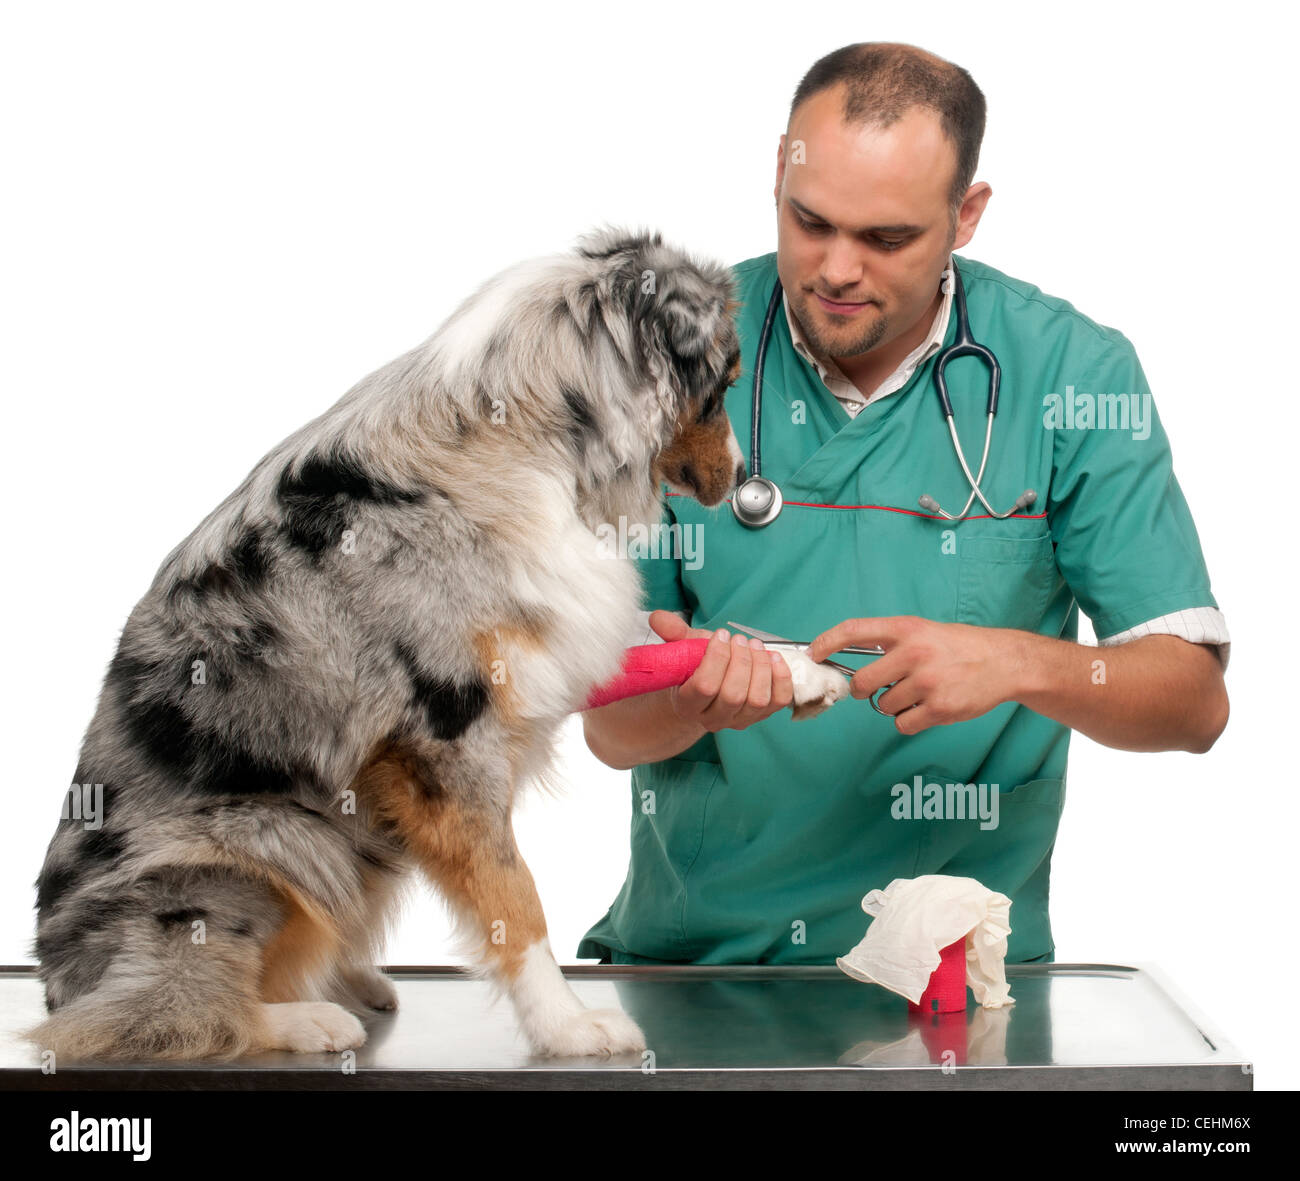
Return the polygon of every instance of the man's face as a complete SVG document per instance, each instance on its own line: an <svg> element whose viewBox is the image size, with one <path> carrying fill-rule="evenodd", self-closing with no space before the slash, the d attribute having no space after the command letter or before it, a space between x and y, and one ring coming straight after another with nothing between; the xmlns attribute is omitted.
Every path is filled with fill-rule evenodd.
<svg viewBox="0 0 1300 1181"><path fill-rule="evenodd" d="M934 112L914 107L888 128L846 126L841 119L841 88L835 87L807 99L796 111L779 156L776 189L778 212L778 273L794 313L815 351L832 359L858 356L910 332L931 307L951 250L969 240L975 225L963 236L966 209L955 233L950 217L949 195L956 168L955 151Z"/></svg>

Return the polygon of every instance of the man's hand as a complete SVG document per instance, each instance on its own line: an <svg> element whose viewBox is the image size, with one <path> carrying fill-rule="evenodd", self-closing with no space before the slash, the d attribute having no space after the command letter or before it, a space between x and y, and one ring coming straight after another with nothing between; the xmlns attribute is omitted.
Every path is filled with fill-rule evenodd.
<svg viewBox="0 0 1300 1181"><path fill-rule="evenodd" d="M1008 701L1015 701L1110 747L1134 751L1209 751L1227 724L1230 708L1216 647L1159 633L1103 648L1012 629L991 628L905 617L847 619L814 639L807 654L819 662L845 646L881 646L886 653L860 669L851 680L851 696L863 698L890 684L894 685L877 700L882 711L892 715L898 732L912 735L931 727L975 718Z"/></svg>
<svg viewBox="0 0 1300 1181"><path fill-rule="evenodd" d="M941 623L913 616L848 619L816 637L808 649L809 658L820 662L847 646L881 646L886 655L874 658L853 676L849 691L854 698L869 698L885 685L894 685L877 700L880 710L894 717L898 732L912 735L930 727L975 719L1011 698L1013 688L1014 637L1020 634L1007 630L952 623Z"/></svg>
<svg viewBox="0 0 1300 1181"><path fill-rule="evenodd" d="M685 683L668 691L674 714L683 721L693 722L711 733L724 729L744 729L792 704L793 688L790 671L779 652L768 650L761 641L738 634L729 636L725 628L714 632L689 627L676 613L657 609L648 616L651 628L666 641L703 637L711 639L702 663Z"/></svg>

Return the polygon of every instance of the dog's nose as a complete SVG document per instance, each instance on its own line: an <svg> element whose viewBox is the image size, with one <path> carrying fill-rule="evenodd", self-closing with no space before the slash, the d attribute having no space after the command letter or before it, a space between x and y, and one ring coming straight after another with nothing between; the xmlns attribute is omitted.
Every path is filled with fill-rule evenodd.
<svg viewBox="0 0 1300 1181"><path fill-rule="evenodd" d="M744 482L747 477L746 463L742 462L737 465L733 484L733 488L738 487Z"/></svg>

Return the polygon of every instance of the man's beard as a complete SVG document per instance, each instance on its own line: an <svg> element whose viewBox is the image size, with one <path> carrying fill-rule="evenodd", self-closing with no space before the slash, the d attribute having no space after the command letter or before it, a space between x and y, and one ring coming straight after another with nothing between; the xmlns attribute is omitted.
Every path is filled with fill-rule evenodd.
<svg viewBox="0 0 1300 1181"><path fill-rule="evenodd" d="M797 317L810 346L819 357L832 360L863 354L876 347L886 336L889 326L887 316L879 313L872 322L861 331L858 337L846 339L843 335L839 335L833 340L828 340L821 332L811 313L811 296L796 308Z"/></svg>

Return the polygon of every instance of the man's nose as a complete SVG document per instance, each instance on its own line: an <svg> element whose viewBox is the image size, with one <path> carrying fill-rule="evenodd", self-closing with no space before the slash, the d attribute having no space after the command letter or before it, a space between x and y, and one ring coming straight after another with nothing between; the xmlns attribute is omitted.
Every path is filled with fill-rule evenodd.
<svg viewBox="0 0 1300 1181"><path fill-rule="evenodd" d="M832 243L827 247L822 268L822 280L829 292L849 292L860 286L864 273L861 257L855 244L846 241L842 243Z"/></svg>

